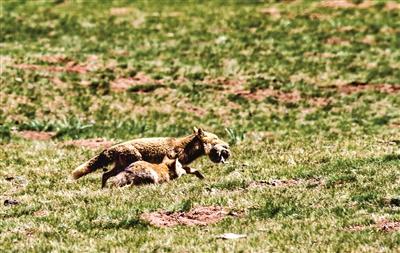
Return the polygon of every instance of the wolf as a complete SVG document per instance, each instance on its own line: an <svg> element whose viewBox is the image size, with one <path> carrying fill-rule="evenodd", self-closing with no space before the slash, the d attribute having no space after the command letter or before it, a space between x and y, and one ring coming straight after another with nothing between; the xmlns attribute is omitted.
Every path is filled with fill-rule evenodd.
<svg viewBox="0 0 400 253"><path fill-rule="evenodd" d="M158 184L170 181L178 178L186 174L195 174L198 178L203 179L204 177L199 171L195 171L191 168L182 166L178 159L170 159L166 155L161 164L157 164L151 163L144 161L137 161L131 164L111 180L111 187L122 187L128 185Z"/></svg>
<svg viewBox="0 0 400 253"><path fill-rule="evenodd" d="M105 187L106 183L109 178L117 175L132 163L138 161L144 161L157 164L161 163L165 156L173 159L177 158L184 167L188 165L201 156L207 155L212 162L217 163L224 163L231 155L229 144L222 140L216 135L210 132L205 131L200 128L194 128L194 132L188 136L177 138L172 137L142 138L133 140L117 144L104 150L99 154L77 167L72 173L72 178L76 180L83 176L114 163L114 168L102 174L102 188Z"/></svg>

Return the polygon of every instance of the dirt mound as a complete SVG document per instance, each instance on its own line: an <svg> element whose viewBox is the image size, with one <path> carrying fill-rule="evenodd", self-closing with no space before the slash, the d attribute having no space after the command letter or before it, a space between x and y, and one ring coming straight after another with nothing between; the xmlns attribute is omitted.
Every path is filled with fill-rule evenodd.
<svg viewBox="0 0 400 253"><path fill-rule="evenodd" d="M57 134L54 132L44 132L27 130L25 131L20 131L16 132L17 135L25 139L30 140L49 140Z"/></svg>
<svg viewBox="0 0 400 253"><path fill-rule="evenodd" d="M67 146L85 147L95 149L102 147L103 148L107 148L115 144L113 143L115 142L99 138L95 138L93 139L89 139L75 140L67 141L62 145Z"/></svg>
<svg viewBox="0 0 400 253"><path fill-rule="evenodd" d="M226 217L230 213L223 208L216 206L201 206L194 208L188 212L165 212L163 211L159 212L145 213L141 215L141 219L142 219L157 227L170 227L179 225L198 226L204 226L210 224L216 223L220 221Z"/></svg>

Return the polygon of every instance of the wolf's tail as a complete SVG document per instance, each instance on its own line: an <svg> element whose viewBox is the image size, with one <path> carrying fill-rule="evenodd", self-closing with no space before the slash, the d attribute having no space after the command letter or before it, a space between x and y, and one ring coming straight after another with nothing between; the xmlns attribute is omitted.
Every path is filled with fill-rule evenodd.
<svg viewBox="0 0 400 253"><path fill-rule="evenodd" d="M92 172L98 169L106 166L110 164L114 161L113 157L109 154L111 152L106 152L109 150L104 150L98 155L92 158L88 161L82 164L75 169L72 173L72 177L75 181L76 180L83 176Z"/></svg>

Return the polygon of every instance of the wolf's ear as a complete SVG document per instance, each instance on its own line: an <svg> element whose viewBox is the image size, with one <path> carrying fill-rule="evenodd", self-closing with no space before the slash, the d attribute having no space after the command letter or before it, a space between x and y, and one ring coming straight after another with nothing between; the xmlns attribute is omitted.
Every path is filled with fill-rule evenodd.
<svg viewBox="0 0 400 253"><path fill-rule="evenodd" d="M204 136L204 131L200 128L196 128L195 126L194 131L194 133L201 137Z"/></svg>
<svg viewBox="0 0 400 253"><path fill-rule="evenodd" d="M197 134L196 133L198 132L198 128L197 127L193 127L193 133Z"/></svg>

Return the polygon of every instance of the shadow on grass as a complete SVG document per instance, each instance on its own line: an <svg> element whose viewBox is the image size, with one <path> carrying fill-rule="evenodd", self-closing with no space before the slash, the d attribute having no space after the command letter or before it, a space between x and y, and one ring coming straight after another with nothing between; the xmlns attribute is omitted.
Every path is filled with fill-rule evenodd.
<svg viewBox="0 0 400 253"><path fill-rule="evenodd" d="M148 229L149 225L146 223L137 218L127 218L129 219L125 219L118 221L106 221L92 222L84 224L79 224L78 226L82 231L86 231L88 228L93 229L107 230L110 229L137 229L144 230Z"/></svg>

